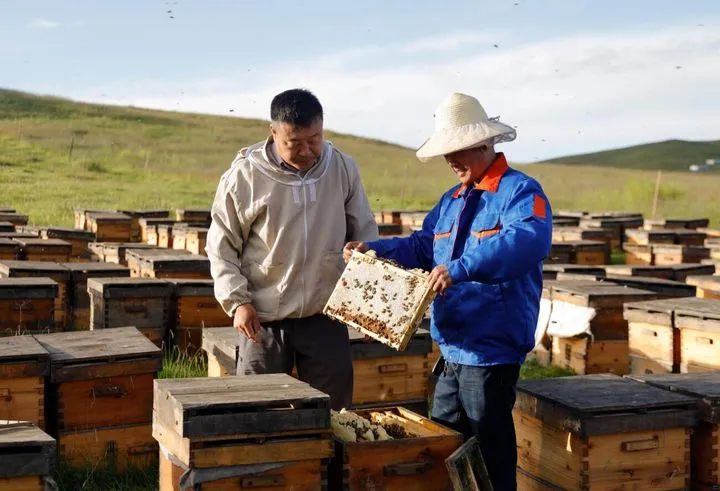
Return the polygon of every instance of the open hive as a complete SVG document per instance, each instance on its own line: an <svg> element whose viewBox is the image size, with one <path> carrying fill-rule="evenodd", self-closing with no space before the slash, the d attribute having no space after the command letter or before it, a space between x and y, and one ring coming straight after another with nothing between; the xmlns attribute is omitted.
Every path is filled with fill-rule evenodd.
<svg viewBox="0 0 720 491"><path fill-rule="evenodd" d="M323 311L327 315L399 351L403 351L422 321L425 312L435 296L427 284L428 273L421 270L406 270L390 261L379 259L370 254L365 254L354 251L334 289Z"/></svg>

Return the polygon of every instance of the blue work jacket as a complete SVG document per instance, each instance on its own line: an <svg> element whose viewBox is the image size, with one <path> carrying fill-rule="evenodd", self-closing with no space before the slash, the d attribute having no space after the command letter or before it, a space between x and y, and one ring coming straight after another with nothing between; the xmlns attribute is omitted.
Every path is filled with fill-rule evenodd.
<svg viewBox="0 0 720 491"><path fill-rule="evenodd" d="M406 267L430 270L438 265L446 265L453 283L444 295L437 295L432 305L431 334L447 361L467 365L482 366L523 363L528 352L533 349L542 287L542 265L552 246L552 213L550 204L539 183L525 174L509 167L503 154L499 153L479 183L469 187L458 185L446 192L425 219L421 230L402 238L383 239L366 243L380 257L392 259Z"/></svg>

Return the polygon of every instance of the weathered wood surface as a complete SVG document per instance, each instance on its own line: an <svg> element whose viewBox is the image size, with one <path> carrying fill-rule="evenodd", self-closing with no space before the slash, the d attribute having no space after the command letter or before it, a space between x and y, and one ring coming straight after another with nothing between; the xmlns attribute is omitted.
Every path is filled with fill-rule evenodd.
<svg viewBox="0 0 720 491"><path fill-rule="evenodd" d="M553 300L559 300L587 307L608 309L613 308L621 309L624 303L655 299L657 294L650 291L620 286L599 285L596 283L581 283L568 282L565 284L555 284L552 288L552 296Z"/></svg>
<svg viewBox="0 0 720 491"><path fill-rule="evenodd" d="M10 222L4 221L0 221L0 232L13 232L16 230L14 225Z"/></svg>
<svg viewBox="0 0 720 491"><path fill-rule="evenodd" d="M175 209L176 220L180 222L207 222L211 221L211 210L207 209Z"/></svg>
<svg viewBox="0 0 720 491"><path fill-rule="evenodd" d="M87 285L88 278L98 278L117 277L129 278L130 274L130 270L126 267L115 263L95 262L76 262L63 264L70 272L70 304L73 310L78 309L89 309L90 305L90 298Z"/></svg>
<svg viewBox="0 0 720 491"><path fill-rule="evenodd" d="M608 275L618 275L638 277L650 277L671 280L674 276L674 269L669 266L645 265L608 265L603 267Z"/></svg>
<svg viewBox="0 0 720 491"><path fill-rule="evenodd" d="M47 278L20 277L22 278L0 278L0 299L54 299L58 294L58 283L51 279Z"/></svg>
<svg viewBox="0 0 720 491"><path fill-rule="evenodd" d="M171 283L165 280L159 279L137 278L90 278L87 280L88 290L91 294L96 294L105 299L143 298L154 297L169 297L172 295L173 287Z"/></svg>
<svg viewBox="0 0 720 491"><path fill-rule="evenodd" d="M652 229L656 227L667 228L694 229L708 227L709 223L709 218L665 218L663 219L645 219L644 224L647 228Z"/></svg>
<svg viewBox="0 0 720 491"><path fill-rule="evenodd" d="M27 422L0 420L0 474L0 478L6 478L26 476L45 476L53 474L56 464L56 444L55 440L35 425Z"/></svg>
<svg viewBox="0 0 720 491"><path fill-rule="evenodd" d="M667 391L612 374L595 374L591 375L534 380L522 380L518 382L515 409L580 436L597 435L678 427L693 426L697 423L696 404L692 397Z"/></svg>
<svg viewBox="0 0 720 491"><path fill-rule="evenodd" d="M629 287L654 292L660 297L668 298L669 297L692 297L696 295L696 287L682 282L658 278L607 274L603 281Z"/></svg>
<svg viewBox="0 0 720 491"><path fill-rule="evenodd" d="M210 263L208 258L204 256L193 254L183 249L186 254L178 254L150 255L143 258L143 263L141 267L144 273L146 269L155 273L162 272L196 272L210 275Z"/></svg>
<svg viewBox="0 0 720 491"><path fill-rule="evenodd" d="M675 312L678 310L689 309L693 311L698 308L702 308L703 300L692 297L683 297L681 298L667 299L628 303L624 307L624 318L629 321L650 323L665 326L675 327Z"/></svg>
<svg viewBox="0 0 720 491"><path fill-rule="evenodd" d="M17 226L24 226L28 224L29 215L25 214L16 212L0 212L0 221L5 222L9 222Z"/></svg>
<svg viewBox="0 0 720 491"><path fill-rule="evenodd" d="M675 318L677 327L682 328L690 328L700 330L706 330L716 332L720 332L720 301L711 299L706 299L696 298L694 303L680 306L675 310Z"/></svg>
<svg viewBox="0 0 720 491"><path fill-rule="evenodd" d="M350 341L352 358L355 360L389 357L400 357L408 355L419 355L432 353L432 341L429 331L425 329L418 328L410 341L404 351L397 351L386 345L373 340L369 342L365 340L365 335L352 328L348 328L348 332Z"/></svg>
<svg viewBox="0 0 720 491"><path fill-rule="evenodd" d="M445 460L454 489L454 491L493 491L493 487L481 452L480 445L476 437L472 437Z"/></svg>
<svg viewBox="0 0 720 491"><path fill-rule="evenodd" d="M330 405L329 396L288 375L282 374L271 374L246 377L199 378L154 380L154 409L161 421L181 437L203 437L233 434L246 434L287 430L326 429L330 427Z"/></svg>
<svg viewBox="0 0 720 491"><path fill-rule="evenodd" d="M0 337L0 379L4 378L25 377L34 376L41 377L47 375L49 368L49 353L33 336L27 335L20 336Z"/></svg>
<svg viewBox="0 0 720 491"><path fill-rule="evenodd" d="M428 286L426 274L403 269L368 255L354 251L324 308L323 313L399 351L404 350L422 321L426 311L436 295Z"/></svg>
<svg viewBox="0 0 720 491"><path fill-rule="evenodd" d="M604 268L600 266L573 264L565 264L556 263L552 264L543 264L543 272L569 272L581 274L589 274L597 276L604 276L605 272Z"/></svg>

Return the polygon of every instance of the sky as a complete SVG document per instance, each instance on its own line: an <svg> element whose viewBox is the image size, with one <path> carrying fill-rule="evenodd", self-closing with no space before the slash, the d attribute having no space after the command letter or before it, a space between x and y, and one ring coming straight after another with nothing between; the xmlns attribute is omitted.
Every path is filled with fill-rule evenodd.
<svg viewBox="0 0 720 491"><path fill-rule="evenodd" d="M267 119L272 96L291 87L310 88L324 104L326 128L417 148L432 133L434 108L452 91L476 96L489 115L517 128L517 140L497 146L516 163L671 139L720 140L720 0L443 0L332 2L327 1L161 0L0 0L0 87L94 102Z"/></svg>

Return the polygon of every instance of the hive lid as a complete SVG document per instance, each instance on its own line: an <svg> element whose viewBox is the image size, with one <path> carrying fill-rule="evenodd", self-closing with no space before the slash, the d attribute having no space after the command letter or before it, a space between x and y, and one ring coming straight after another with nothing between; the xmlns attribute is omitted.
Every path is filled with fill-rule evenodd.
<svg viewBox="0 0 720 491"><path fill-rule="evenodd" d="M177 296L214 296L214 281L211 279L168 279L175 287L175 292Z"/></svg>
<svg viewBox="0 0 720 491"><path fill-rule="evenodd" d="M129 274L130 270L125 266L114 263L96 262L71 262L69 263L63 263L63 266L67 268L71 273L73 277L79 277L86 274L101 273L110 273L114 274L125 273Z"/></svg>
<svg viewBox="0 0 720 491"><path fill-rule="evenodd" d="M45 348L31 335L14 336L0 337L0 378L11 378L19 376L43 376L47 375L49 364L49 354ZM22 370L19 374L8 369L8 364L15 366L19 366ZM9 371L8 376L3 375L7 369Z"/></svg>
<svg viewBox="0 0 720 491"><path fill-rule="evenodd" d="M49 273L55 275L62 275L69 276L70 272L63 264L51 261L32 261L10 260L2 260L0 263L0 276L12 277L19 273L36 273L34 274Z"/></svg>
<svg viewBox="0 0 720 491"><path fill-rule="evenodd" d="M210 260L205 256L193 254L189 253L187 254L150 255L141 259L149 266L148 267L154 271L195 271L210 272Z"/></svg>
<svg viewBox="0 0 720 491"><path fill-rule="evenodd" d="M557 263L555 264L543 264L543 271L562 272L570 272L584 274L605 275L605 269L600 266L596 266L573 264L563 264Z"/></svg>
<svg viewBox="0 0 720 491"><path fill-rule="evenodd" d="M0 420L0 455L2 455L2 465L0 465L0 479L15 478L27 476L50 476L54 472L56 460L56 441L50 436L33 423L22 421ZM12 489L16 489L12 484L8 484Z"/></svg>
<svg viewBox="0 0 720 491"><path fill-rule="evenodd" d="M700 411L700 418L711 423L716 423L720 421L720 374L716 372L700 372L702 373L662 374L625 375L625 377L640 381L662 389L696 398Z"/></svg>
<svg viewBox="0 0 720 491"><path fill-rule="evenodd" d="M687 277L686 281L689 285L693 285L700 288L713 291L720 291L720 276L702 275L693 275Z"/></svg>
<svg viewBox="0 0 720 491"><path fill-rule="evenodd" d="M631 276L663 276L669 278L671 278L675 270L668 265L608 265L603 267L607 274L615 274Z"/></svg>
<svg viewBox="0 0 720 491"><path fill-rule="evenodd" d="M672 293L672 296L695 296L696 292L696 287L682 282L660 278L650 277L632 276L608 274L604 279L607 282L648 291L654 292L658 294L665 294Z"/></svg>
<svg viewBox="0 0 720 491"><path fill-rule="evenodd" d="M699 299L692 297L681 297L679 298L661 299L648 301L628 303L624 305L624 319L637 322L646 322L654 324L674 327L674 314L677 309L696 307Z"/></svg>
<svg viewBox="0 0 720 491"><path fill-rule="evenodd" d="M694 303L680 307L675 310L675 315L676 327L681 328L689 328L715 332L720 331L720 300L696 298Z"/></svg>
<svg viewBox="0 0 720 491"><path fill-rule="evenodd" d="M620 306L624 303L636 301L648 300L656 298L657 294L650 291L622 286L612 285L606 282L563 282L563 284L557 284L552 287L552 296L553 300L560 300L579 305L598 308L616 308Z"/></svg>
<svg viewBox="0 0 720 491"><path fill-rule="evenodd" d="M157 210L117 210L117 213L121 213L135 218L169 218L169 210L163 210L159 209Z"/></svg>
<svg viewBox="0 0 720 491"><path fill-rule="evenodd" d="M57 282L49 278L35 277L21 277L17 278L0 278L0 299L19 299L38 298L43 299L54 298L57 296L59 287Z"/></svg>
<svg viewBox="0 0 720 491"><path fill-rule="evenodd" d="M43 238L52 239L50 238L85 240L91 241L95 239L96 235L92 232L72 228L54 227L39 227L39 233Z"/></svg>
<svg viewBox="0 0 720 491"><path fill-rule="evenodd" d="M172 294L173 286L170 282L160 279L116 277L118 278L88 278L88 291L97 293L107 299L124 298L138 298L155 297L159 296L164 297L168 297Z"/></svg>

